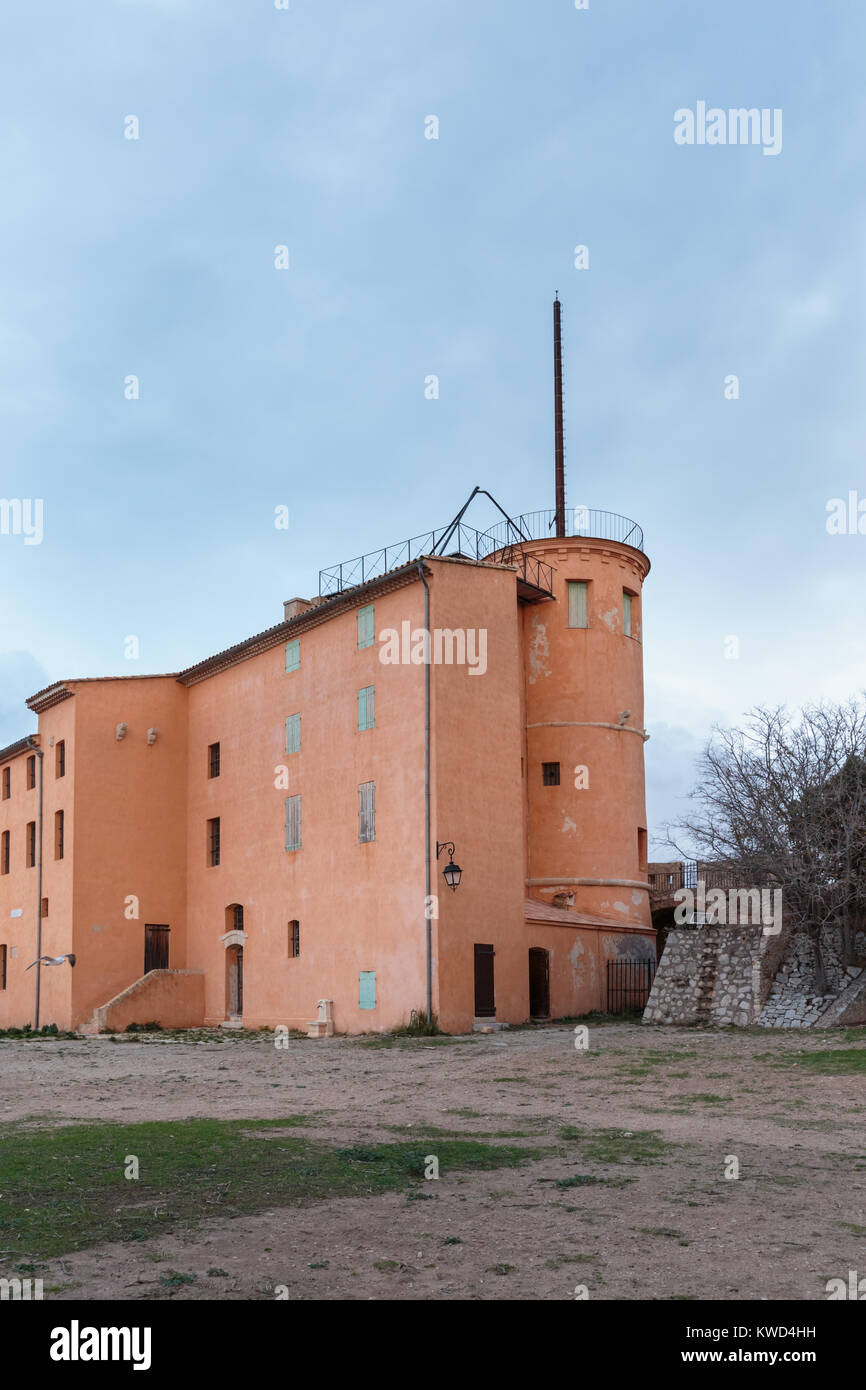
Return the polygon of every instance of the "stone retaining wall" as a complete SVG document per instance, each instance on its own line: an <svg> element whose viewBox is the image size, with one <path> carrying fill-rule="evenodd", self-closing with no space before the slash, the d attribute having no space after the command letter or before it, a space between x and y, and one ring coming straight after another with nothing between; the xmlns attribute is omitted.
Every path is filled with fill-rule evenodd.
<svg viewBox="0 0 866 1390"><path fill-rule="evenodd" d="M745 1025L755 1021L760 1004L760 966L762 942L773 939L763 937L761 927L700 926L675 929L669 933L643 1017L643 1022L688 1024L698 1022Z"/></svg>
<svg viewBox="0 0 866 1390"><path fill-rule="evenodd" d="M717 1025L798 1027L833 1026L866 1016L866 934L858 933L854 945L859 965L843 965L841 934L831 927L822 934L822 953L827 981L824 993L818 994L815 987L815 942L809 935L785 929L781 935L764 935L762 927L702 926L681 927L669 933L643 1016L643 1022L686 1024L709 1022Z"/></svg>

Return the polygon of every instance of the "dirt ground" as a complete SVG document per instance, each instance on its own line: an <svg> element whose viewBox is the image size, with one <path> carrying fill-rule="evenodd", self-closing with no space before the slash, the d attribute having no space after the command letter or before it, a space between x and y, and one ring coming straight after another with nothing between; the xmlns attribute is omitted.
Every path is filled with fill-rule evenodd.
<svg viewBox="0 0 866 1390"><path fill-rule="evenodd" d="M203 1224L197 1231L139 1244L108 1244L51 1261L43 1276L52 1298L197 1299L274 1298L280 1285L296 1299L573 1299L582 1285L591 1299L826 1299L826 1280L866 1268L866 1145L862 1070L819 1075L800 1060L807 1053L866 1045L866 1036L651 1028L632 1023L590 1025L589 1050L578 1051L569 1025L444 1040L302 1039L279 1051L267 1034L181 1042L158 1037L3 1043L0 1047L0 1120L34 1123L310 1116L302 1134L329 1144L383 1143L437 1126L469 1137L517 1131L546 1155L520 1168L458 1173L429 1181L412 1201L405 1192L329 1201ZM581 1159L561 1131L569 1125L587 1131L655 1132L669 1144L652 1161ZM158 1283L165 1270L197 1275L195 1283L167 1290ZM739 1178L724 1178L732 1156L739 1161Z"/></svg>

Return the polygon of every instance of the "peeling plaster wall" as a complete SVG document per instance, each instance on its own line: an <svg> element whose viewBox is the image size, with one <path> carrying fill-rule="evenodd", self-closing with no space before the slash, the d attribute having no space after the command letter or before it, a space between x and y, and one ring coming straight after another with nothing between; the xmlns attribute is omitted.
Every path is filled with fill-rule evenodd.
<svg viewBox="0 0 866 1390"><path fill-rule="evenodd" d="M549 954L551 1018L576 1017L592 1011L606 1012L607 1008L607 962L617 960L656 960L653 934L646 936L633 932L621 934L595 927L569 927L528 922L526 926L526 946L547 949Z"/></svg>
<svg viewBox="0 0 866 1390"><path fill-rule="evenodd" d="M552 568L554 600L525 607L522 618L525 674L525 738L524 769L528 856L528 893L549 904L561 893L573 893L575 910L651 929L646 863L638 831L646 832L643 719L643 653L640 639L642 586L649 567L646 556L626 545L583 537L552 538L532 543L528 550ZM587 584L587 627L568 626L568 582ZM623 631L623 592L632 594L632 634ZM544 785L542 763L559 763L560 784Z"/></svg>

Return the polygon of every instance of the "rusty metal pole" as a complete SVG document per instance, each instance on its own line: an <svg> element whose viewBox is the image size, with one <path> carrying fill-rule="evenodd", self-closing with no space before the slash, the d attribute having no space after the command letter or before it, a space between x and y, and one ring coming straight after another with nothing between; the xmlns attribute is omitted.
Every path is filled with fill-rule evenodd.
<svg viewBox="0 0 866 1390"><path fill-rule="evenodd" d="M557 294L553 306L554 344L555 405L555 533L557 537L564 537L566 533L565 518L565 480L564 455L563 398L562 346L561 327L561 307Z"/></svg>
<svg viewBox="0 0 866 1390"><path fill-rule="evenodd" d="M40 1023L41 973L42 939L42 922L43 836L43 765L44 753L37 743L28 737L28 744L38 759L38 800L37 823L36 862L37 871L36 898L37 915L36 920L36 967L35 990L34 1032L39 1032Z"/></svg>

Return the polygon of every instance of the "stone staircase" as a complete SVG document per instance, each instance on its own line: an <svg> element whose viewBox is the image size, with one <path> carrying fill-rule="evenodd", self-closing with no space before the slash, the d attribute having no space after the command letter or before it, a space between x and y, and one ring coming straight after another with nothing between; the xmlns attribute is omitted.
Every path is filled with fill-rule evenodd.
<svg viewBox="0 0 866 1390"><path fill-rule="evenodd" d="M90 1036L106 1032L122 1032L131 1023L159 1022L163 1028L186 1028L202 1026L204 1014L204 972L193 970L153 970L136 980L103 1005L96 1008L91 1018L77 1027L80 1033Z"/></svg>
<svg viewBox="0 0 866 1390"><path fill-rule="evenodd" d="M714 996L719 969L719 950L716 942L706 944L701 953L698 966L697 983L697 996L695 1008L695 1022L708 1022L712 1016Z"/></svg>

